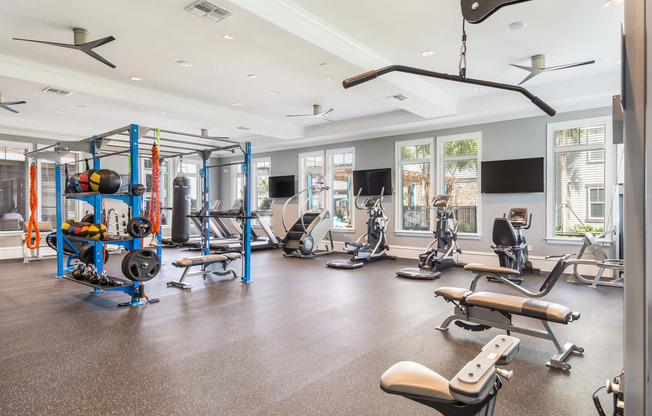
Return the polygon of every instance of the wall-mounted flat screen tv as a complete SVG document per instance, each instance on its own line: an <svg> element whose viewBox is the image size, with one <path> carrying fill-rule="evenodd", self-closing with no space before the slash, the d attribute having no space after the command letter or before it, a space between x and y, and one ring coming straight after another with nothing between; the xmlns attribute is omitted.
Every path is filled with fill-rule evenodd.
<svg viewBox="0 0 652 416"><path fill-rule="evenodd" d="M392 191L391 170L390 168L385 168L383 169L357 170L353 171L353 177L354 193L357 194L358 190L362 188L360 195L369 196L376 195L380 195L382 188L384 187L383 195L391 195Z"/></svg>
<svg viewBox="0 0 652 416"><path fill-rule="evenodd" d="M292 196L296 193L295 183L295 179L294 175L287 175L283 176L273 176L269 177L269 198L288 198Z"/></svg>
<svg viewBox="0 0 652 416"><path fill-rule="evenodd" d="M521 193L544 192L544 158L539 158L517 159L481 162L481 189L482 193Z"/></svg>

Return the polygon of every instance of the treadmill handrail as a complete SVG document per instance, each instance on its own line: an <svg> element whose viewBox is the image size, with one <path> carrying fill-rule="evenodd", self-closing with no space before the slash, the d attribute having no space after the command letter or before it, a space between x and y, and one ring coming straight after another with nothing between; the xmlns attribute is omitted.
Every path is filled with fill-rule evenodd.
<svg viewBox="0 0 652 416"><path fill-rule="evenodd" d="M385 74L393 72L400 72L457 82L517 92L523 95L527 98L535 105L551 117L555 115L556 111L542 100L526 89L520 86L489 81L464 77L412 67L401 65L391 65L379 69L370 71L344 80L342 84L345 89L370 81Z"/></svg>

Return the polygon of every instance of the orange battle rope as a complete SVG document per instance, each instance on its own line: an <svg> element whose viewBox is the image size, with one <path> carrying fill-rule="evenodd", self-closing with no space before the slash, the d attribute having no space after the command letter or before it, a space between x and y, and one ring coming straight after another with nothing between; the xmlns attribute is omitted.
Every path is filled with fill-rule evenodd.
<svg viewBox="0 0 652 416"><path fill-rule="evenodd" d="M159 149L155 142L152 148L152 188L149 218L152 223L152 233L157 234L160 232L160 202L159 195L160 191L159 186L160 166L159 157Z"/></svg>
<svg viewBox="0 0 652 416"><path fill-rule="evenodd" d="M40 240L40 234L36 218L36 212L38 204L38 200L36 190L36 178L37 168L35 164L30 165L30 217L28 223L26 241L26 246L30 249L34 249L38 248ZM32 232L35 232L35 237L34 244L32 244Z"/></svg>

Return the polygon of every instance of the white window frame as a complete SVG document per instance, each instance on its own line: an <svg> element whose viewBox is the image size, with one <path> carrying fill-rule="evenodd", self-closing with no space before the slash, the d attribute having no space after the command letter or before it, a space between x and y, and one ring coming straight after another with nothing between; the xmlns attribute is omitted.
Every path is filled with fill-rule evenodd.
<svg viewBox="0 0 652 416"><path fill-rule="evenodd" d="M430 196L433 196L435 188L435 176L433 175L435 166L435 159L432 154L435 152L434 141L434 137L415 139L395 142L395 186L396 192L394 192L395 200L395 229L394 234L400 236L431 236L434 229L435 219L430 215L429 231L407 230L402 230L402 219L403 215L402 208L403 196L402 189L402 183L403 175L402 166L407 165L423 163L430 163ZM425 159L417 159L402 161L402 153L401 149L404 147L430 144L430 157Z"/></svg>
<svg viewBox="0 0 652 416"><path fill-rule="evenodd" d="M25 202L26 212L22 213L24 220L25 225L29 219L30 210L29 209L29 194L30 184L29 167L31 162L29 156L25 158L25 175L26 179L25 184ZM31 151L35 149L34 144L22 142L0 141L0 147L14 147L23 148L28 151ZM41 181L40 168L37 169L37 194L40 201L41 199ZM0 236L7 235L16 235L17 231L0 231ZM40 221L41 216L40 207L40 203L37 212L37 221ZM36 159L30 158L33 162Z"/></svg>
<svg viewBox="0 0 652 416"><path fill-rule="evenodd" d="M197 170L196 173L188 173L185 171L183 171L186 176L191 176L197 178L197 192L195 196L197 201L198 205L197 209L201 209L201 204L202 198L201 194L202 188L202 179L200 173L200 171L203 167L202 161L197 159L183 159L185 160L176 163L175 166L176 167L175 172L178 172L182 170L182 164L192 164L197 166Z"/></svg>
<svg viewBox="0 0 652 416"><path fill-rule="evenodd" d="M355 147L348 147L346 148L330 149L326 151L326 156L325 160L326 164L326 185L330 187L330 189L327 193L327 205L329 210L334 206L334 198L333 196L334 192L333 169L333 160L332 156L337 154L352 153L352 161L351 168L353 172L355 169ZM351 226L350 228L338 228L332 227L332 232L345 233L355 233L355 225L356 211L355 206L352 211ZM351 204L354 204L355 194L355 189L352 195L352 199ZM332 221L335 222L335 213L331 212Z"/></svg>
<svg viewBox="0 0 652 416"><path fill-rule="evenodd" d="M604 186L598 186L590 185L586 187L587 197L587 220L604 220L607 213L606 212L606 200L604 200L605 192L604 194L605 189ZM591 214L592 210L591 209L593 204L603 204L603 213L605 214L601 217L593 217ZM597 201L591 201L591 190L603 190L603 202Z"/></svg>
<svg viewBox="0 0 652 416"><path fill-rule="evenodd" d="M615 204L615 200L611 199L614 186L613 163L614 146L612 142L612 119L608 116L591 118L574 120L547 124L547 149L546 176L547 180L546 193L547 208L546 221L546 241L553 243L578 245L582 243L582 237L561 237L555 235L555 214L556 210L555 203L555 151L554 132L558 130L589 127L601 124L605 125L605 145L588 145L566 146L562 147L565 152L580 150L587 151L604 149L605 178L604 182L605 216L603 226L609 223L614 224L617 209L610 209L608 201ZM605 241L606 245L610 244L610 237L611 233L607 233ZM610 211L613 218L607 218Z"/></svg>
<svg viewBox="0 0 652 416"><path fill-rule="evenodd" d="M250 201L255 202L257 206L253 207L252 205L252 210L257 210L258 208L257 204L258 196L257 182L258 178L257 169L257 163L269 163L269 176L272 177L272 170L271 157L265 157L261 158L251 159L252 175L252 185L250 195Z"/></svg>
<svg viewBox="0 0 652 416"><path fill-rule="evenodd" d="M465 233L459 232L457 237L469 239L482 239L482 209L481 178L482 174L481 170L482 156L482 131L477 131L461 134L442 136L437 137L437 186L437 193L442 194L444 190L445 166L445 161L474 159L472 157L466 156L457 156L445 157L445 145L450 142L468 140L477 140L478 146L478 151L475 158L477 161L477 180L476 233ZM458 196L454 195L456 201Z"/></svg>
<svg viewBox="0 0 652 416"><path fill-rule="evenodd" d="M326 178L327 171L326 159L324 150L320 150L318 151L314 151L299 153L298 156L298 169L299 177L298 184L299 188L298 191L304 190L307 186L305 178L305 174L303 165L302 160L304 158L321 156L323 161L323 173ZM299 207L305 206L306 202L306 193L302 193L298 199ZM327 203L327 201L324 202Z"/></svg>

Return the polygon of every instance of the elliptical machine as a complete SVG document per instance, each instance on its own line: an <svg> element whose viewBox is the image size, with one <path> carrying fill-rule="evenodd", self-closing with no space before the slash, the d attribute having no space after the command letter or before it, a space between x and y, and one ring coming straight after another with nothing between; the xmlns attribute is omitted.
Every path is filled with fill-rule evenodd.
<svg viewBox="0 0 652 416"><path fill-rule="evenodd" d="M367 233L358 238L355 242L346 242L344 250L354 256L349 260L333 260L325 264L329 267L344 269L355 269L363 267L365 263L373 261L387 259L396 260L396 257L387 255L389 248L386 238L386 230L389 219L384 213L382 204L382 200L385 188L383 187L379 196L369 196L365 198L361 207L358 202L362 188L360 188L356 196L355 203L356 208L360 210L367 210L369 217L367 224ZM366 237L368 242L364 243L362 241Z"/></svg>
<svg viewBox="0 0 652 416"><path fill-rule="evenodd" d="M533 267L532 263L529 259L528 246L522 231L530 228L532 220L532 214L528 214L527 208L511 208L508 215L494 220L492 235L492 247L499 258L500 266L518 271L520 276L527 272L539 273L540 269ZM519 278L509 278L518 283L522 283L523 279Z"/></svg>
<svg viewBox="0 0 652 416"><path fill-rule="evenodd" d="M419 263L418 268L405 268L395 272L398 277L422 280L433 280L440 277L441 271L456 265L461 265L458 261L459 254L462 253L457 241L457 228L458 224L454 212L450 207L451 201L451 195L443 194L445 195L437 195L432 201L431 207L436 213L437 224L434 233L435 238L427 248L425 253L419 255Z"/></svg>
<svg viewBox="0 0 652 416"><path fill-rule="evenodd" d="M310 201L316 196L330 189L322 182L318 182L300 191L288 199L284 204L282 216L282 223L285 230L286 234L282 241L282 247L285 257L293 257L308 258L333 253L332 224L332 216L329 210L321 206L312 208L308 208ZM295 222L290 229L286 228L285 215L289 201L299 197L303 192L307 194L306 202L301 206L299 218ZM326 238L329 239L324 251L317 251L319 243Z"/></svg>

